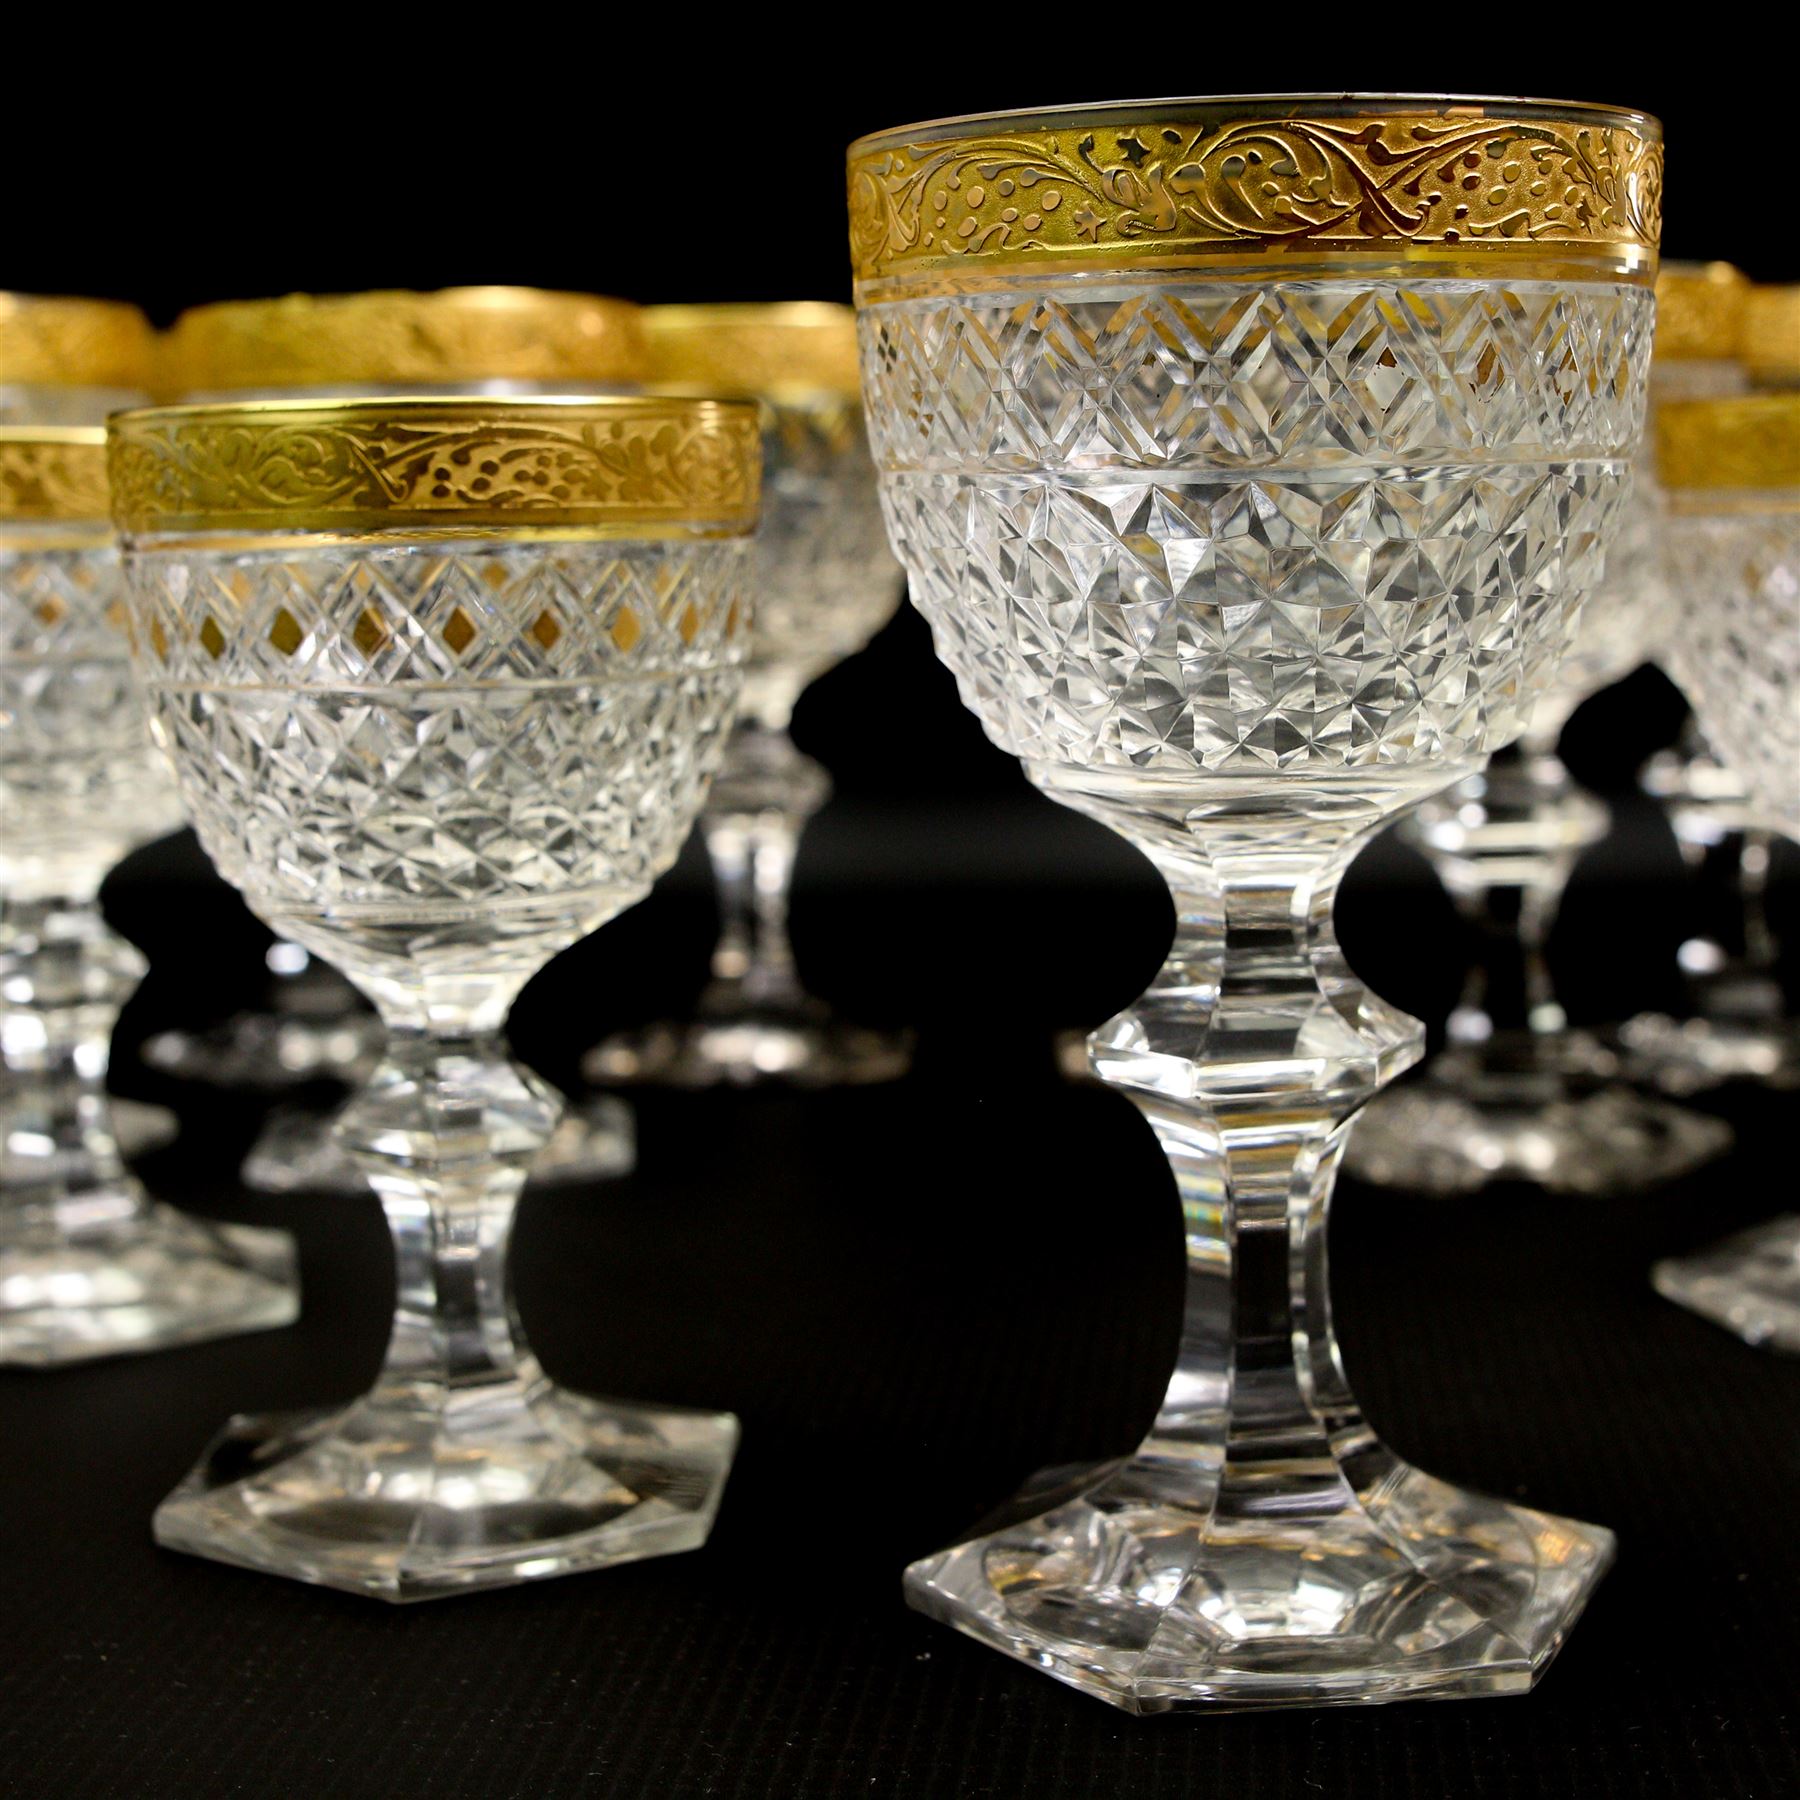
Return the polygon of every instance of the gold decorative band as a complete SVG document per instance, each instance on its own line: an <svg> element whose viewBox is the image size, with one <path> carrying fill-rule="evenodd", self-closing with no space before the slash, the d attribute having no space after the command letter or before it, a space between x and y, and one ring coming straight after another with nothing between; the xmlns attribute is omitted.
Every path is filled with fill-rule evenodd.
<svg viewBox="0 0 1800 1800"><path fill-rule="evenodd" d="M939 278L978 266L1094 270L1187 260L1453 249L1465 260L1543 251L1641 277L1653 271L1660 229L1662 158L1659 126L1641 114L1558 103L1353 96L1151 102L941 122L863 138L849 150L851 247L858 283Z"/></svg>
<svg viewBox="0 0 1800 1800"><path fill-rule="evenodd" d="M1656 315L1654 354L1657 361L1730 360L1739 355L1741 322L1751 283L1730 263L1717 261L1705 264L1662 264L1655 281Z"/></svg>
<svg viewBox="0 0 1800 1800"><path fill-rule="evenodd" d="M851 308L821 301L764 305L740 304L653 306L643 312L652 379L663 384L701 387L717 392L780 399L814 396L848 397L860 394L855 318Z"/></svg>
<svg viewBox="0 0 1800 1800"><path fill-rule="evenodd" d="M136 308L125 303L91 299L0 293L0 385L86 386L147 392L153 383L156 339L147 318Z"/></svg>
<svg viewBox="0 0 1800 1800"><path fill-rule="evenodd" d="M162 389L177 394L304 388L502 381L628 385L645 378L645 351L637 307L628 302L602 297L508 287L470 287L431 292L383 291L331 296L290 295L276 299L222 302L182 313L168 335Z"/></svg>
<svg viewBox="0 0 1800 1800"><path fill-rule="evenodd" d="M1800 391L1665 403L1655 411L1657 470L1664 487L1677 494L1682 490L1779 490L1800 488Z"/></svg>
<svg viewBox="0 0 1800 1800"><path fill-rule="evenodd" d="M1786 384L1800 380L1800 285L1752 287L1745 296L1741 325L1741 355L1753 379Z"/></svg>
<svg viewBox="0 0 1800 1800"><path fill-rule="evenodd" d="M109 515L105 431L97 427L0 427L0 521L106 522Z"/></svg>
<svg viewBox="0 0 1800 1800"><path fill-rule="evenodd" d="M231 403L141 410L115 416L109 427L113 518L125 533L314 530L348 532L407 528L598 529L623 533L741 535L755 530L760 472L759 412L747 402L693 399L544 397L515 399L387 399L352 401Z"/></svg>

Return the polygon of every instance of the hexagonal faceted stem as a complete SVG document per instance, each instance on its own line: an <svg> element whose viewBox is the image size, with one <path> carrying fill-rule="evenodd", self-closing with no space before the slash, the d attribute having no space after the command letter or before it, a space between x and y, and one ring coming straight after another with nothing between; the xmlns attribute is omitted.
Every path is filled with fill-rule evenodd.
<svg viewBox="0 0 1800 1800"><path fill-rule="evenodd" d="M738 1436L732 1415L591 1399L557 1389L530 1354L511 1303L505 1259L513 1212L531 1160L552 1134L562 1103L539 1079L509 1061L498 1038L430 1034L396 1031L387 1060L339 1118L338 1138L365 1170L385 1209L395 1244L398 1307L385 1363L373 1389L347 1410L234 1420L155 1517L157 1540L173 1548L392 1601L415 1600L579 1571L698 1546L709 1532Z"/></svg>
<svg viewBox="0 0 1800 1800"><path fill-rule="evenodd" d="M1040 1478L1011 1511L1011 1521L912 1567L906 1583L912 1604L1128 1710L1345 1703L1506 1691L1527 1686L1547 1662L1612 1554L1610 1534L1452 1489L1402 1464L1369 1431L1344 1376L1329 1315L1325 1218L1339 1154L1356 1108L1419 1053L1419 1027L1368 994L1347 967L1331 933L1331 899L1355 849L1391 816L1461 770L1423 776L1348 775L1268 784L1225 778L1119 785L1034 772L1047 790L1130 836L1169 880L1179 915L1174 949L1148 994L1089 1040L1095 1072L1127 1093L1154 1127L1172 1164L1185 1220L1189 1284L1178 1364L1149 1437L1126 1461Z"/></svg>

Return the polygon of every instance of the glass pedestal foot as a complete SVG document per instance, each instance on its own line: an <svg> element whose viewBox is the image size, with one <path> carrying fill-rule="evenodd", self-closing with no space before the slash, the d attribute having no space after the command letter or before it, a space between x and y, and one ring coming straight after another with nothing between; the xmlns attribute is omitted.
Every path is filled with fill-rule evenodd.
<svg viewBox="0 0 1800 1800"><path fill-rule="evenodd" d="M1701 1093L1730 1082L1746 1081L1787 1091L1800 1086L1800 1020L1780 1017L1704 1018L1677 1019L1665 1014L1649 1013L1634 1017L1619 1028L1618 1039L1626 1073L1632 1078L1679 1096Z"/></svg>
<svg viewBox="0 0 1800 1800"><path fill-rule="evenodd" d="M1500 1179L1528 1182L1553 1192L1599 1195L1635 1192L1677 1177L1723 1153L1732 1140L1728 1125L1587 1070L1587 1056L1561 1055L1542 1039L1532 1036L1446 1050L1420 1076L1377 1098L1362 1112L1347 1152L1346 1169L1371 1184L1441 1195L1470 1193ZM1606 1054L1595 1044L1592 1048L1603 1067Z"/></svg>
<svg viewBox="0 0 1800 1800"><path fill-rule="evenodd" d="M301 1108L283 1108L272 1113L241 1167L242 1180L253 1190L273 1194L305 1192L359 1196L369 1191L369 1176L332 1135L332 1116ZM530 1171L530 1184L538 1188L626 1177L635 1167L635 1123L629 1106L614 1097L597 1095L570 1102Z"/></svg>
<svg viewBox="0 0 1800 1800"><path fill-rule="evenodd" d="M1136 1714L1200 1705L1212 1710L1358 1704L1521 1692L1543 1673L1613 1556L1612 1533L1463 1491L1381 1456L1378 1477L1361 1493L1325 1481L1300 1505L1295 1495L1260 1513L1247 1494L1193 1495L1195 1475L1145 1458L1037 1476L1006 1523L910 1567L904 1584L910 1605L1089 1694Z"/></svg>
<svg viewBox="0 0 1800 1800"><path fill-rule="evenodd" d="M642 1083L694 1089L779 1082L817 1088L885 1082L903 1076L911 1064L912 1034L882 1031L843 1022L819 1004L803 1004L752 1007L728 1016L654 1025L612 1037L589 1052L582 1064L583 1077L599 1085Z"/></svg>
<svg viewBox="0 0 1800 1800"><path fill-rule="evenodd" d="M698 1547L710 1532L739 1435L732 1415L595 1400L561 1391L535 1373L453 1396L426 1383L378 1390L347 1410L234 1418L154 1517L159 1544L227 1563L396 1602L415 1601L576 1572Z"/></svg>
<svg viewBox="0 0 1800 1800"><path fill-rule="evenodd" d="M9 1218L0 1237L0 1365L51 1367L120 1354L145 1352L294 1323L300 1312L293 1241L283 1232L206 1221L141 1199L138 1207L113 1222L74 1230L54 1212Z"/></svg>
<svg viewBox="0 0 1800 1800"><path fill-rule="evenodd" d="M1790 1215L1734 1236L1713 1247L1689 1257L1661 1261L1654 1268L1652 1278L1657 1292L1727 1329L1750 1344L1800 1354L1800 1215Z"/></svg>

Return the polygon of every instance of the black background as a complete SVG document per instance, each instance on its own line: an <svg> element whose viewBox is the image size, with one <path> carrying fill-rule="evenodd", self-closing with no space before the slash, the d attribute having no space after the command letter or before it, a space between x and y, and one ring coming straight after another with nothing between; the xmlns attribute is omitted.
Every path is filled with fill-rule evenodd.
<svg viewBox="0 0 1800 1800"><path fill-rule="evenodd" d="M1448 1205L1344 1187L1333 1228L1340 1313L1353 1380L1389 1440L1435 1473L1614 1525L1622 1556L1550 1677L1526 1700L1246 1718L1129 1720L905 1612L898 1571L969 1524L1035 1466L1127 1449L1144 1430L1172 1357L1179 1288L1179 1226L1156 1147L1123 1100L1055 1081L1049 1033L1094 1023L1141 991L1168 941L1167 900L1129 848L1037 798L962 712L908 612L802 700L795 733L839 783L800 858L794 929L811 984L859 1017L918 1029L918 1071L889 1091L642 1100L640 1173L610 1189L528 1200L516 1239L519 1304L546 1365L573 1386L737 1409L747 1434L713 1541L701 1554L404 1612L166 1555L149 1544L147 1516L225 1414L353 1396L378 1363L392 1283L374 1204L249 1201L232 1179L255 1109L155 1082L129 1054L147 1029L216 1015L250 995L263 936L184 839L140 853L108 885L109 911L154 963L121 1033L120 1086L180 1106L187 1135L143 1172L170 1199L292 1226L301 1236L308 1310L296 1330L55 1376L0 1375L0 1791L28 1794L1060 1794L1785 1796L1797 1792L1794 1495L1800 1472L1800 1372L1656 1300L1646 1267L1792 1201L1776 1146L1792 1103L1750 1091L1719 1102L1740 1129L1732 1158L1657 1194L1596 1203L1507 1190ZM91 97L93 124L72 130L66 84L13 112L20 174L0 286L128 296L159 318L214 296L497 280L670 298L847 296L839 146L857 131L964 109L1163 89L1351 86L1577 94L1649 107L1668 125L1667 254L1728 257L1767 281L1800 277L1780 194L1792 100L1739 44L1642 46L1619 13L1498 17L1359 20L1297 11L1095 19L1089 47L1057 15L761 17L740 45L702 14L438 22L434 49L377 46L358 20L322 20L316 43L240 13L241 60L181 54ZM1680 701L1648 672L1584 708L1565 744L1575 770L1616 802L1616 830L1578 868L1553 948L1570 1011L1592 1021L1675 998L1673 949L1697 922L1666 828L1628 789L1631 769L1678 726ZM534 982L514 1015L520 1052L565 1081L584 1042L692 999L713 929L704 871L690 854L651 898ZM1436 1026L1454 999L1462 948L1446 902L1416 858L1384 840L1351 873L1341 935L1373 986ZM1791 859L1783 859L1777 922L1799 939Z"/></svg>

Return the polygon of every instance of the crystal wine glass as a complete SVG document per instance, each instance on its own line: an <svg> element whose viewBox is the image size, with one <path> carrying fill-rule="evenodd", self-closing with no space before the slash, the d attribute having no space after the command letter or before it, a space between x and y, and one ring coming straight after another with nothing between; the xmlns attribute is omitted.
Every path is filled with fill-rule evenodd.
<svg viewBox="0 0 1800 1800"><path fill-rule="evenodd" d="M1565 724L1581 703L1657 654L1672 604L1662 573L1660 501L1649 456L1643 455L1601 578L1585 601L1577 636L1549 692L1538 700L1516 744L1480 773L1424 801L1399 829L1426 855L1470 930L1474 953L1460 1000L1447 1021L1448 1044L1418 1074L1375 1100L1360 1118L1345 1165L1363 1181L1440 1194L1464 1194L1500 1179L1523 1181L1554 1191L1599 1194L1637 1191L1686 1173L1729 1147L1730 1127L1623 1080L1628 1067L1641 1072L1642 1054L1623 1056L1610 1034L1571 1026L1556 991L1547 950L1565 888L1577 861L1609 829L1609 811L1577 788L1556 751ZM1744 281L1720 264L1701 270L1664 266L1656 282L1659 322L1649 396L1743 378L1730 354ZM1618 1031L1624 1039L1646 1028L1636 1019ZM1717 809L1705 821L1716 833Z"/></svg>
<svg viewBox="0 0 1800 1800"><path fill-rule="evenodd" d="M722 924L696 1017L614 1035L589 1053L583 1072L596 1082L649 1081L694 1087L782 1080L811 1087L877 1081L900 1075L909 1063L908 1039L843 1020L801 985L788 932L789 897L799 836L831 791L824 768L796 748L787 732L795 702L811 681L864 646L898 608L901 582L886 544L859 404L854 315L847 307L820 303L651 307L643 315L656 382L754 396L764 407L764 509L755 560L756 620L741 714L699 823L715 876Z"/></svg>
<svg viewBox="0 0 1800 1800"><path fill-rule="evenodd" d="M1763 906L1772 839L1748 814L1742 782L1712 752L1691 715L1679 742L1646 762L1641 785L1661 804L1691 875L1694 927L1677 952L1686 1001L1683 1017L1646 1011L1625 1022L1618 1034L1632 1077L1684 1096L1736 1079L1789 1088L1800 1082L1800 1024L1789 1013L1778 966L1780 956ZM1751 383L1800 379L1800 320L1793 315L1798 289L1756 287L1728 264L1704 265L1664 265L1658 279L1658 326L1650 389L1651 417L1662 402L1725 397L1746 391ZM1651 615L1659 625L1658 662L1671 661L1662 640L1683 621L1660 566L1641 577L1645 592L1662 594ZM1661 495L1649 457L1640 461L1633 513L1651 515L1661 558Z"/></svg>
<svg viewBox="0 0 1800 1800"><path fill-rule="evenodd" d="M1177 919L1173 952L1145 996L1089 1039L1094 1070L1142 1110L1171 1159L1186 1225L1188 1296L1178 1364L1150 1436L1132 1457L1034 1481L1003 1523L911 1567L911 1603L1032 1665L1127 1709L1346 1703L1520 1690L1547 1664L1612 1554L1609 1532L1450 1487L1407 1466L1373 1439L1345 1382L1328 1313L1324 1223L1335 1167L1358 1107L1419 1054L1420 1028L1365 990L1333 942L1331 898L1355 850L1410 804L1476 770L1550 685L1628 485L1650 348L1661 171L1657 126L1631 112L1522 102L1336 96L1153 102L943 122L863 139L850 152L850 195L866 404L890 536L964 699L1042 790L1126 836L1169 882Z"/></svg>
<svg viewBox="0 0 1800 1800"><path fill-rule="evenodd" d="M0 936L0 1363L48 1366L291 1323L298 1311L291 1242L284 1234L206 1222L153 1202L123 1164L104 1083L116 1014L145 971L141 956L106 926L96 899L102 879L129 849L180 825L180 810L167 766L148 740L121 622L119 562L107 514L104 433L97 427L0 427Z"/></svg>
<svg viewBox="0 0 1800 1800"><path fill-rule="evenodd" d="M486 285L421 293L399 290L214 303L183 313L168 335L164 389L191 400L402 394L599 393L629 391L642 382L648 367L638 308L622 299ZM361 1084L379 1059L383 1032L350 983L295 942L278 938L268 952L268 1002L208 1030L165 1030L145 1044L146 1059L170 1074L273 1092L305 1083ZM365 1178L331 1135L328 1116L314 1105L294 1104L274 1111L244 1162L244 1181L261 1191L362 1192ZM565 1111L553 1139L533 1164L533 1182L576 1181L628 1173L634 1161L634 1124L628 1106L615 1096L589 1095Z"/></svg>
<svg viewBox="0 0 1800 1800"><path fill-rule="evenodd" d="M1708 741L1745 783L1750 817L1766 828L1800 840L1800 387L1786 392L1665 406L1657 419L1659 464L1670 507L1667 525L1672 577L1698 599L1671 640L1675 674L1692 703ZM1751 1342L1800 1353L1800 1214L1789 1214L1697 1255L1658 1263L1653 1275L1658 1290Z"/></svg>
<svg viewBox="0 0 1800 1800"><path fill-rule="evenodd" d="M110 470L126 558L134 643L157 737L171 755L203 846L268 924L347 971L378 1008L390 1032L384 1059L334 1127L382 1200L394 1238L400 1301L385 1365L372 1390L346 1410L234 1421L155 1517L159 1542L203 1555L397 1601L524 1581L698 1545L710 1527L738 1433L730 1414L582 1398L551 1385L524 1344L507 1295L506 1244L517 1192L561 1111L558 1095L508 1057L501 1033L513 996L537 968L644 894L689 829L729 728L749 630L741 581L755 519L759 430L752 406L695 400L446 398L216 405L131 413L114 420Z"/></svg>
<svg viewBox="0 0 1800 1800"><path fill-rule="evenodd" d="M102 425L109 412L146 402L156 373L155 334L144 314L129 304L82 297L51 297L0 292L0 425ZM175 1117L168 1109L113 1095L110 1102L111 1123L118 1146L127 1158L170 1142L178 1132Z"/></svg>

